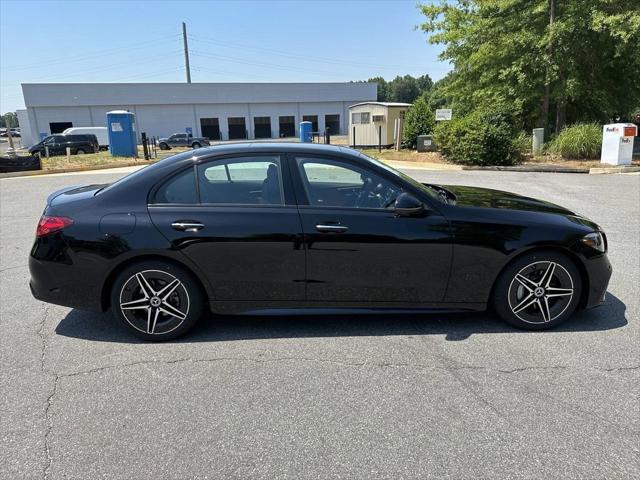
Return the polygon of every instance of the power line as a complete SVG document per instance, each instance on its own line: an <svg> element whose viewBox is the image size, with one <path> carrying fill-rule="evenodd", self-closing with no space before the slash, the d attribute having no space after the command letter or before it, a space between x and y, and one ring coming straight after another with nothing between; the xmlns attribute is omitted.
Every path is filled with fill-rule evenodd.
<svg viewBox="0 0 640 480"><path fill-rule="evenodd" d="M259 62L222 55L212 54L194 50L192 50L192 54L197 56L219 60L222 60L251 66L283 70L299 73L300 72L305 72L313 74L328 74L332 72L313 70L283 65L270 63Z"/></svg>
<svg viewBox="0 0 640 480"><path fill-rule="evenodd" d="M249 74L242 72L233 71L216 69L214 70L206 68L200 67L196 67L192 66L191 69L195 71L198 71L215 75L236 75L244 77L249 77L259 79L268 79L269 77L263 75Z"/></svg>
<svg viewBox="0 0 640 480"><path fill-rule="evenodd" d="M46 81L55 80L63 78L69 78L70 76L77 77L80 75L92 74L96 73L107 72L115 70L122 70L121 67L126 66L133 66L144 65L157 62L158 58L150 58L146 60L131 60L117 63L92 69L84 69L80 72L72 71L52 76L48 76L40 80L29 80L22 83L37 83L40 81ZM175 50L167 53L169 55L176 55L182 52L179 50Z"/></svg>
<svg viewBox="0 0 640 480"><path fill-rule="evenodd" d="M175 34L176 35L166 36L154 39L136 43L134 46L130 45L117 47L109 49L94 52L66 57L60 57L36 63L18 66L11 66L7 67L3 66L3 70L7 71L16 70L26 70L36 68L40 68L52 65L64 63L73 63L81 61L94 59L99 56L106 56L116 54L125 51L137 50L147 48L152 45L156 45L159 43L165 43L169 41L174 41L181 35Z"/></svg>
<svg viewBox="0 0 640 480"><path fill-rule="evenodd" d="M307 56L293 54L279 50L266 47L250 46L250 45L226 42L221 41L198 35L190 34L188 35L197 42L202 42L235 49L246 50L251 50L260 52L264 52L283 57L318 63L326 63L336 65L344 65L348 66L359 65L371 68L386 69L393 69L402 68L412 70L416 68L416 65L402 65L385 63L383 64L377 64L352 60L344 61L314 55L312 56ZM432 63L436 63L441 64L440 60Z"/></svg>

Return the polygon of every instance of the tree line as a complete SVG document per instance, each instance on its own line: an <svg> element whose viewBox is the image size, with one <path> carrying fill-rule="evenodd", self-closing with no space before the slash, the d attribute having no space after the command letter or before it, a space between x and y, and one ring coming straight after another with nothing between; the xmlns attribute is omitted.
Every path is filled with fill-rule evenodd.
<svg viewBox="0 0 640 480"><path fill-rule="evenodd" d="M444 46L440 58L453 64L453 70L437 84L437 92L432 92L431 103L445 103L459 114L468 114L475 110L500 105L507 107L513 111L522 128L542 127L557 135L567 124L593 121L602 123L631 120L640 109L640 1L636 0L442 0L438 3L418 6L427 19L420 27L428 36L428 42Z"/></svg>
<svg viewBox="0 0 640 480"><path fill-rule="evenodd" d="M18 127L18 121L17 116L15 112L8 112L0 116L0 128L14 128Z"/></svg>

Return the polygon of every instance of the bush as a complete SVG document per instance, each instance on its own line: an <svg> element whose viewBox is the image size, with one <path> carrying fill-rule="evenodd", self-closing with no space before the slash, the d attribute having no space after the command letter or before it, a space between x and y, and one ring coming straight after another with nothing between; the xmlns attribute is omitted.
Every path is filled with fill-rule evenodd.
<svg viewBox="0 0 640 480"><path fill-rule="evenodd" d="M515 149L518 151L520 155L526 155L532 153L532 135L530 135L525 132L520 132L514 139L513 141Z"/></svg>
<svg viewBox="0 0 640 480"><path fill-rule="evenodd" d="M439 122L434 131L434 138L436 145L447 158L456 163L481 166L498 165L512 165L518 162L519 155L513 140L516 134L509 111L497 109L476 111L465 117L446 122Z"/></svg>
<svg viewBox="0 0 640 480"><path fill-rule="evenodd" d="M433 130L435 122L435 112L429 108L425 100L421 95L408 110L406 114L403 129L403 140L402 145L406 148L415 148L418 136L431 133Z"/></svg>
<svg viewBox="0 0 640 480"><path fill-rule="evenodd" d="M600 156L602 140L602 127L596 123L578 123L564 129L550 144L549 151L554 154L559 155L567 159L598 159Z"/></svg>

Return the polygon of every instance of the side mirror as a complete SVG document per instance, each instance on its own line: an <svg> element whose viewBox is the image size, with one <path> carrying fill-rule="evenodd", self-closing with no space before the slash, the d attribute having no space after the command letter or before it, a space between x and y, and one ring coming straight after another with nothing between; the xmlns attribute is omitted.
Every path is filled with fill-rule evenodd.
<svg viewBox="0 0 640 480"><path fill-rule="evenodd" d="M394 209L395 213L400 216L417 216L424 215L427 211L424 204L417 199L409 193L404 192L400 194L397 198L395 202Z"/></svg>

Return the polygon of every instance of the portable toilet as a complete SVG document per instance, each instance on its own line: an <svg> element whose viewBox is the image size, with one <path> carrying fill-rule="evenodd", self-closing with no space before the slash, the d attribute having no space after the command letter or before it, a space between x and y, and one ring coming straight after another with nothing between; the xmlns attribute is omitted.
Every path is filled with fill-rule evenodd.
<svg viewBox="0 0 640 480"><path fill-rule="evenodd" d="M137 144L135 124L135 114L124 110L115 110L106 113L109 142L109 149L112 156L137 157Z"/></svg>
<svg viewBox="0 0 640 480"><path fill-rule="evenodd" d="M303 121L299 123L299 127L300 143L311 143L312 141L312 134L311 136L312 128L312 122L308 121Z"/></svg>

